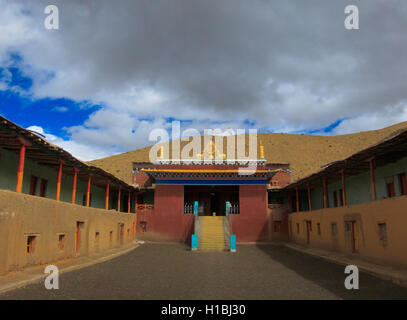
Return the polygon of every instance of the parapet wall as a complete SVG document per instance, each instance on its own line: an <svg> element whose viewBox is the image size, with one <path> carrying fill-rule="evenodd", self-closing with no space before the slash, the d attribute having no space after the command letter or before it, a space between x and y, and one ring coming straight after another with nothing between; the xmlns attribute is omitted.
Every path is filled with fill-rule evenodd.
<svg viewBox="0 0 407 320"><path fill-rule="evenodd" d="M290 240L296 243L352 254L374 262L383 263L396 266L407 267L407 196L401 196L355 205L304 212L289 213ZM312 223L308 225L309 237L307 235L307 221ZM336 222L336 228L331 225ZM318 232L318 222L320 233Z"/></svg>
<svg viewBox="0 0 407 320"><path fill-rule="evenodd" d="M108 211L101 209L89 208L78 205L0 189L0 275L10 271L19 270L30 265L43 264L90 254L121 246L135 239L136 214L119 213L113 210ZM27 248L29 244L28 237L35 237L31 248Z"/></svg>

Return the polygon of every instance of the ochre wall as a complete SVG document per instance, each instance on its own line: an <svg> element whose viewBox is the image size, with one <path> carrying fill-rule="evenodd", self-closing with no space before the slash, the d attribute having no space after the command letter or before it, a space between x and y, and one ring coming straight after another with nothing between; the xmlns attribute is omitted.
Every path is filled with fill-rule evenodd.
<svg viewBox="0 0 407 320"><path fill-rule="evenodd" d="M156 241L160 241L183 242L190 243L190 238L193 231L193 226L194 218L193 214L183 214L183 199L184 185L156 185L154 201L154 210L149 210L141 211L137 213L137 222L138 238L141 239ZM145 221L147 224L145 233L141 232L141 222Z"/></svg>
<svg viewBox="0 0 407 320"><path fill-rule="evenodd" d="M268 221L267 219L268 226L268 240L287 241L288 239L288 212L289 212L287 204L268 204ZM280 230L275 232L274 224L278 222L280 223Z"/></svg>
<svg viewBox="0 0 407 320"><path fill-rule="evenodd" d="M400 196L356 205L318 210L307 212L299 212L289 214L289 223L292 227L292 232L290 235L290 240L300 244L306 244L307 235L306 232L306 221L309 220L312 224L312 230L310 233L310 242L309 246L339 251L350 254L352 251L351 233L345 230L345 221L356 221L357 246L358 250L357 255L371 261L407 267L407 196ZM380 239L378 223L386 223L387 233L387 243L385 246ZM331 224L336 222L338 231L337 236L332 236L332 228ZM321 235L318 235L317 228L317 223L320 223L321 231ZM299 223L300 228L300 232L298 235L296 223Z"/></svg>
<svg viewBox="0 0 407 320"><path fill-rule="evenodd" d="M0 190L0 274L4 274L10 271L17 270L30 265L50 263L62 259L72 258L81 255L86 255L97 252L101 252L110 248L120 247L119 232L119 224L124 224L124 232L123 243L127 243L135 239L135 226L136 218L135 214L118 213L114 211L106 211L102 209L88 208L82 206L40 197L17 193L12 191ZM75 245L76 221L84 221L84 226L81 232L80 251L76 254ZM26 256L27 235L37 235L34 251L31 256ZM59 234L65 234L63 250L59 250L58 245ZM112 241L110 241L110 231L112 231ZM100 233L96 240L96 232Z"/></svg>
<svg viewBox="0 0 407 320"><path fill-rule="evenodd" d="M265 185L241 185L239 190L240 198L240 214L232 214L232 233L235 234L238 242L251 242L268 240L268 224L267 201L267 193Z"/></svg>

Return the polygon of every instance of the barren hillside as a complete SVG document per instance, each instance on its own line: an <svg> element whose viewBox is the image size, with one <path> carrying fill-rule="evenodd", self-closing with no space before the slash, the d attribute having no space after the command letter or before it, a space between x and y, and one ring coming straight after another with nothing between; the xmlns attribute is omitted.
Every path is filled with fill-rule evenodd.
<svg viewBox="0 0 407 320"><path fill-rule="evenodd" d="M296 134L270 133L258 134L258 143L263 142L267 162L284 163L289 163L291 167L294 171L292 175L292 181L296 180L312 173L317 170L322 166L330 162L343 159L360 150L377 143L389 136L402 129L407 128L407 122L403 122L398 124L378 130L369 131L352 134L333 136L323 136ZM88 162L115 175L128 183L131 183L131 168L132 162L149 162L149 153L150 147L144 148L108 157ZM181 148L185 144L181 143Z"/></svg>

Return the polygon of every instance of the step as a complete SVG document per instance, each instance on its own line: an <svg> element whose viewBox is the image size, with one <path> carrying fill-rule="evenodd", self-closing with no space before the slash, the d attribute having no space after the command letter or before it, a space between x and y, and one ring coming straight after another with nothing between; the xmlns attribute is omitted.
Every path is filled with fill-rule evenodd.
<svg viewBox="0 0 407 320"><path fill-rule="evenodd" d="M218 216L214 217L212 216L199 216L200 224L200 233L198 236L198 249L204 251L223 251L227 250L227 242L225 238L224 231L224 216Z"/></svg>
<svg viewBox="0 0 407 320"><path fill-rule="evenodd" d="M200 249L223 249L226 247L224 246L201 246Z"/></svg>

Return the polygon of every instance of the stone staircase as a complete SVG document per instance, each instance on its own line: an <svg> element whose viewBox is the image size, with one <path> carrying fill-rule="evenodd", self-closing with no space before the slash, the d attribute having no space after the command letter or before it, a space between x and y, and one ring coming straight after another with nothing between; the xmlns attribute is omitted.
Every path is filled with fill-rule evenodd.
<svg viewBox="0 0 407 320"><path fill-rule="evenodd" d="M229 242L226 230L227 226L225 225L226 221L226 217L220 216L198 216L199 223L198 236L198 250L208 251L213 250L223 251L224 250L228 250Z"/></svg>

